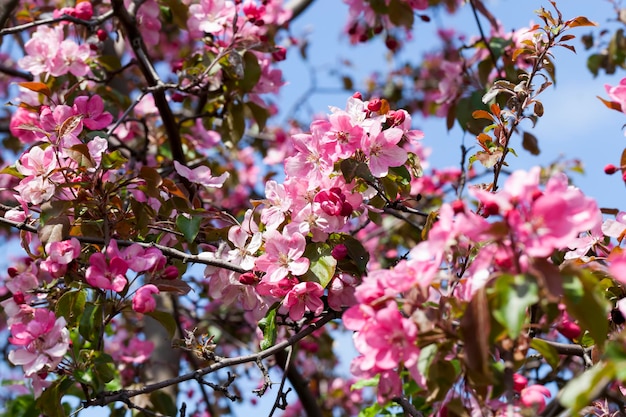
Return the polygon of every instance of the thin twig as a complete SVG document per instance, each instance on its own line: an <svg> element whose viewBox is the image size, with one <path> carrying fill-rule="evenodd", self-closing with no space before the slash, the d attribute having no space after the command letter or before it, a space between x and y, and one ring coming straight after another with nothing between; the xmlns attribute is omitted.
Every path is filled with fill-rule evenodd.
<svg viewBox="0 0 626 417"><path fill-rule="evenodd" d="M341 313L333 311L327 311L316 321L311 323L297 334L293 335L286 340L257 353L231 358L220 358L214 363L204 368L173 378L153 384L146 385L140 389L132 390L122 390L111 392L105 392L99 395L98 398L83 402L85 407L94 406L102 406L134 397L143 394L147 394L172 385L179 384L185 381L198 378L217 371L221 369L246 363L255 362L273 355L295 344L300 340L326 325L330 321L340 317Z"/></svg>

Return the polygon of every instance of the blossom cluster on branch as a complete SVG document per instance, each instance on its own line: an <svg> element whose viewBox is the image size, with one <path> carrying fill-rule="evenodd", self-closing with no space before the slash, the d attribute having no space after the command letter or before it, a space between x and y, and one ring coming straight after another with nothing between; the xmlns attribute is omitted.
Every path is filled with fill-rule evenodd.
<svg viewBox="0 0 626 417"><path fill-rule="evenodd" d="M17 1L3 18L0 41L19 52L0 53L0 93L11 103L6 115L6 160L0 173L2 232L24 250L2 277L0 329L8 336L0 348L19 374L6 396L4 414L65 416L87 407L108 406L113 415L226 415L242 400L241 377L255 378L254 395L267 396L278 385L274 406L289 415L373 415L401 410L407 415L555 415L562 411L604 415L624 411L626 292L625 213L604 209L574 186L559 166L510 170L514 136L521 133L524 150L538 154L538 139L519 128L524 119L536 124L545 114L539 95L554 82L553 48L573 48L571 29L595 25L583 16L565 20L555 3L536 11L542 23L507 34L481 0L468 1L481 33L465 46L454 32L440 31L445 48L426 57L422 66L393 72L383 86L371 82L368 91L350 93L345 108L332 107L310 123L268 128L277 109L276 96L284 82L277 64L297 42L288 25L307 6L276 0L125 0L65 2ZM452 13L464 6L458 1L349 0L346 33L354 43L382 36L393 53L410 40L416 16L426 25L433 6ZM412 126L419 115L438 115L476 136L475 153L463 147L460 167L430 167L422 132ZM356 352L348 377L340 375L334 344L341 334L351 334ZM607 88L607 107L625 112L626 92L622 84ZM605 173L626 172L626 155L617 166L608 164ZM413 79L414 95L401 87L405 79ZM491 33L483 31L478 14L490 21Z"/></svg>

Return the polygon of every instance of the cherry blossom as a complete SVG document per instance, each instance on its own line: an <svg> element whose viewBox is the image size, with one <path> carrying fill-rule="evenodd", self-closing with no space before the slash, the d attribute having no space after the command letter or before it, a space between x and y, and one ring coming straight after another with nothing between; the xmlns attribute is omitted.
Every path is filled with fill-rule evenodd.
<svg viewBox="0 0 626 417"><path fill-rule="evenodd" d="M276 283L286 277L290 273L296 276L304 275L309 267L309 260L303 256L306 244L306 240L302 234L296 232L290 236L286 236L275 230L270 230L264 234L265 244L265 253L256 259L255 266L258 270L265 272L267 280L272 283Z"/></svg>
<svg viewBox="0 0 626 417"><path fill-rule="evenodd" d="M90 256L89 261L90 266L86 270L85 276L87 283L97 288L105 290L112 290L120 293L126 286L127 280L125 275L128 269L128 264L121 257L114 257L107 262L105 254L100 252L96 252Z"/></svg>
<svg viewBox="0 0 626 417"><path fill-rule="evenodd" d="M206 166L201 166L191 169L181 164L177 161L174 161L174 166L176 171L179 175L193 183L196 183L211 188L220 188L228 178L230 175L227 171L218 177L213 177L211 174L211 169Z"/></svg>
<svg viewBox="0 0 626 417"><path fill-rule="evenodd" d="M311 312L315 315L319 315L323 310L324 304L321 298L324 293L324 289L319 283L313 282L302 282L295 285L286 295L280 309L280 313L288 313L290 318L295 321L302 319L306 312Z"/></svg>
<svg viewBox="0 0 626 417"><path fill-rule="evenodd" d="M161 293L155 285L151 284L147 284L137 289L132 299L132 306L133 310L139 313L145 313L154 311L156 308L156 301L153 295Z"/></svg>
<svg viewBox="0 0 626 417"><path fill-rule="evenodd" d="M56 318L53 312L40 308L34 310L34 314L31 319L25 322L14 323L11 327L11 336L9 341L20 348L9 352L8 358L14 365L22 365L26 376L29 377L43 370L54 370L68 350L70 340L65 318L61 317Z"/></svg>

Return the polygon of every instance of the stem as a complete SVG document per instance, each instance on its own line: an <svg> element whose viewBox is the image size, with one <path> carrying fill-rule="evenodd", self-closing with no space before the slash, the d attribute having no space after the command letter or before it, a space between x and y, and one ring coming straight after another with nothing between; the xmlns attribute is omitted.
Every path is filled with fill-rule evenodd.
<svg viewBox="0 0 626 417"><path fill-rule="evenodd" d="M146 385L140 389L130 390L122 390L102 393L98 398L84 403L84 407L95 406L105 406L117 401L126 401L130 398L140 395L150 393L172 385L179 384L185 381L196 379L224 368L246 363L255 362L273 355L286 349L287 347L292 346L300 340L321 328L332 320L339 318L342 314L334 311L327 311L324 315L304 329L286 340L271 347L254 354L244 355L232 358L216 358L218 361L211 365L183 375L153 384Z"/></svg>

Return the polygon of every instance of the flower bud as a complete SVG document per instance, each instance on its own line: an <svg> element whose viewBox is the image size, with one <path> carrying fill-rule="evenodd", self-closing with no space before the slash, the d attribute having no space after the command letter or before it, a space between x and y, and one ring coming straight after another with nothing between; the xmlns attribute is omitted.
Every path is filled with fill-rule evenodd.
<svg viewBox="0 0 626 417"><path fill-rule="evenodd" d="M378 98L374 98L370 100L367 105L368 110L373 112L377 112L381 109L382 105L382 101Z"/></svg>
<svg viewBox="0 0 626 417"><path fill-rule="evenodd" d="M611 175L617 172L618 170L618 169L615 165L611 164L607 164L604 168L604 170L605 174L610 175Z"/></svg>
<svg viewBox="0 0 626 417"><path fill-rule="evenodd" d="M239 282L245 285L253 285L257 284L259 280L256 275L252 272L245 272L239 276Z"/></svg>
<svg viewBox="0 0 626 417"><path fill-rule="evenodd" d="M337 244L332 250L331 255L337 260L341 260L346 258L348 254L348 250L346 246L343 244Z"/></svg>

